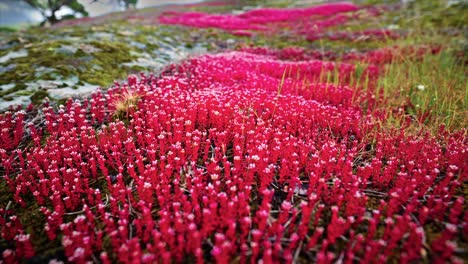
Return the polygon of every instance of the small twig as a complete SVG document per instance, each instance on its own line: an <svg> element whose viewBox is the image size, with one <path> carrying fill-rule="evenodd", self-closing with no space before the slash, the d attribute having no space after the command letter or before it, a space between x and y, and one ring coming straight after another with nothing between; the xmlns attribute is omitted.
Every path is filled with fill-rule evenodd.
<svg viewBox="0 0 468 264"><path fill-rule="evenodd" d="M368 189L367 189L363 191L365 195L366 194L368 196L374 197L383 198L388 196L388 194L381 192L376 191Z"/></svg>
<svg viewBox="0 0 468 264"><path fill-rule="evenodd" d="M211 246L212 247L214 247L213 243L212 243L210 238L209 238L205 240L207 244Z"/></svg>
<svg viewBox="0 0 468 264"><path fill-rule="evenodd" d="M336 261L335 264L342 264L343 262L344 256L344 252L342 252Z"/></svg>
<svg viewBox="0 0 468 264"><path fill-rule="evenodd" d="M100 263L100 262L94 254L91 254L91 258L92 258L94 263Z"/></svg>
<svg viewBox="0 0 468 264"><path fill-rule="evenodd" d="M457 248L454 249L454 252L458 254L464 254L468 253L468 249L467 251L466 249L457 247Z"/></svg>
<svg viewBox="0 0 468 264"><path fill-rule="evenodd" d="M5 208L5 210L4 217L2 218L6 219L7 211L9 210L9 206L10 207L12 202L10 201L12 200L9 200Z"/></svg>
<svg viewBox="0 0 468 264"><path fill-rule="evenodd" d="M79 214L84 213L84 210L81 210L79 211L64 213L64 215L75 215ZM106 200L104 204L105 207L107 207L109 201L109 197L106 193ZM93 209L97 207L98 206L94 206L89 209Z"/></svg>
<svg viewBox="0 0 468 264"><path fill-rule="evenodd" d="M303 245L303 240L301 240L294 254L293 260L292 263L297 263L297 260L298 258Z"/></svg>
<svg viewBox="0 0 468 264"><path fill-rule="evenodd" d="M132 213L138 215L139 215L134 209L133 211L133 207L131 202L130 193L127 196L127 197L129 208L129 213L132 214ZM132 192L134 191L133 188L134 179L132 179L131 182L130 182L128 187L132 190Z"/></svg>
<svg viewBox="0 0 468 264"><path fill-rule="evenodd" d="M131 240L133 237L133 231L132 224L130 224L129 227L129 239Z"/></svg>

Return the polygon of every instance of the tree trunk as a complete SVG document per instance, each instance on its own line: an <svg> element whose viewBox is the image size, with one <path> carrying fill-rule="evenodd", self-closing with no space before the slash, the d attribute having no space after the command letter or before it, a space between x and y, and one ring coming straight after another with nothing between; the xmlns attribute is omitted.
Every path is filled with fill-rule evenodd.
<svg viewBox="0 0 468 264"><path fill-rule="evenodd" d="M53 11L51 15L46 18L47 20L51 25L56 23L59 22L59 21L55 14L56 11Z"/></svg>

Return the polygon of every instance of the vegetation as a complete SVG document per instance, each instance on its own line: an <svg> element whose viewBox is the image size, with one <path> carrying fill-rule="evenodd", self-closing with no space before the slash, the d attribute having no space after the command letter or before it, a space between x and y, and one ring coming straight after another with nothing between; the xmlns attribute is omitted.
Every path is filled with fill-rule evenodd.
<svg viewBox="0 0 468 264"><path fill-rule="evenodd" d="M246 8L234 15L224 6L195 5L187 8L204 14L164 13L150 9L116 15L109 21L89 20L50 29L33 28L19 32L4 32L0 45L0 93L3 101L26 97L35 104L0 114L0 252L5 262L60 260L74 262L172 262L302 262L463 263L468 257L467 100L466 5L460 1L416 1L403 4L399 1L360 1L364 8L344 4L348 11L338 11L323 18L316 10L298 6L299 14L314 14L301 19L284 9L262 9L251 12ZM75 87L77 94L85 83L101 85L102 89L82 98L47 100L59 91ZM290 5L289 1L247 1L253 4L281 6ZM339 10L342 4L321 11ZM165 25L155 23L156 14Z"/></svg>
<svg viewBox="0 0 468 264"><path fill-rule="evenodd" d="M46 20L42 23L49 22L50 24L54 24L58 22L62 19L66 19L73 18L78 14L80 15L87 16L88 13L83 6L78 0L22 0L24 1L39 11ZM57 12L64 8L69 8L75 14L71 14L66 17L57 17Z"/></svg>

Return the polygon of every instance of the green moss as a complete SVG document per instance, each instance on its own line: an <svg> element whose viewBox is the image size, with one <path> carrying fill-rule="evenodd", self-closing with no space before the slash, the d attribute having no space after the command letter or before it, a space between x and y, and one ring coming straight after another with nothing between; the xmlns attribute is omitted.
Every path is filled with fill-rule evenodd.
<svg viewBox="0 0 468 264"><path fill-rule="evenodd" d="M15 93L16 96L28 96L34 94L34 92L32 91L25 90L21 90Z"/></svg>
<svg viewBox="0 0 468 264"><path fill-rule="evenodd" d="M0 85L15 83L17 84L14 88L0 92L1 96L17 92L27 87L23 83L39 80L54 80L58 78L67 78L73 76L78 76L80 81L107 87L116 79L124 78L130 68L123 66L119 66L123 63L134 61L135 56L131 54L134 49L118 41L113 42L109 41L97 41L85 42L84 44L97 48L98 52L88 53L79 48L72 56L58 51L59 48L65 45L80 46L67 40L48 40L49 36L42 36L45 38L37 42L33 39L23 40L24 44L19 46L26 47L28 51L28 56L12 59L8 62L16 65L15 70L6 72L0 74ZM55 69L55 72L47 72L37 76L36 71L40 67L45 67ZM76 32L72 31L76 35L86 34L86 30L78 28ZM31 41L35 44L25 44ZM13 48L5 52L12 52ZM40 31L35 33L40 34L44 34ZM36 29L31 29L31 31L36 31ZM58 34L62 32L54 32Z"/></svg>
<svg viewBox="0 0 468 264"><path fill-rule="evenodd" d="M132 74L136 74L138 73L147 71L148 69L145 68L140 66L134 66L130 67L127 75Z"/></svg>
<svg viewBox="0 0 468 264"><path fill-rule="evenodd" d="M34 72L35 72L34 68L24 63L16 63L16 67L14 71L9 71L4 73L0 75L0 85L15 83L24 83L34 79Z"/></svg>
<svg viewBox="0 0 468 264"><path fill-rule="evenodd" d="M62 45L68 45L69 41L55 41L47 42L43 42L37 43L33 46L29 47L28 52L28 56L12 59L8 62L16 65L15 70L6 72L0 75L0 84L21 83L25 83L39 79L35 75L36 69L41 66L58 69L61 74L66 76L70 75L70 63L69 59L66 55L56 52L56 49ZM53 79L52 77L45 75L46 79ZM18 88L17 84L16 88Z"/></svg>
<svg viewBox="0 0 468 264"><path fill-rule="evenodd" d="M9 32L16 32L17 30L16 28L7 26L0 26L0 33Z"/></svg>
<svg viewBox="0 0 468 264"><path fill-rule="evenodd" d="M22 90L26 88L26 85L22 83L18 83L20 84L16 84L14 87L4 91L0 91L0 97L5 97L2 99L7 100L6 96L11 94Z"/></svg>
<svg viewBox="0 0 468 264"><path fill-rule="evenodd" d="M132 61L137 58L131 54L132 49L125 44L105 41L92 41L90 44L100 49L100 51L93 53L93 59L87 64L87 68L94 66L100 67L103 70L98 72L86 70L77 71L77 74L82 81L106 87L112 84L113 80L124 78L127 74L129 68L124 66L116 67L116 65Z"/></svg>
<svg viewBox="0 0 468 264"><path fill-rule="evenodd" d="M159 48L156 37L154 36L157 29L157 27L151 26L136 26L136 31L137 33L135 35L131 36L131 39L137 42L146 45L145 50L139 50L142 51L149 51L154 50Z"/></svg>
<svg viewBox="0 0 468 264"><path fill-rule="evenodd" d="M191 11L201 12L212 13L230 13L234 8L233 3L226 2L225 4L221 5L211 5L213 6L205 5L194 6L188 9Z"/></svg>
<svg viewBox="0 0 468 264"><path fill-rule="evenodd" d="M44 99L48 96L48 92L43 90L39 90L35 92L34 93L30 98L32 103L34 104L38 104L42 103Z"/></svg>
<svg viewBox="0 0 468 264"><path fill-rule="evenodd" d="M54 74L52 73L45 73L38 77L38 79L45 80L55 80Z"/></svg>
<svg viewBox="0 0 468 264"><path fill-rule="evenodd" d="M288 0L267 0L269 1L263 0L241 0L237 1L239 6L241 7L244 6L259 6L278 7L287 7L294 3L294 1Z"/></svg>

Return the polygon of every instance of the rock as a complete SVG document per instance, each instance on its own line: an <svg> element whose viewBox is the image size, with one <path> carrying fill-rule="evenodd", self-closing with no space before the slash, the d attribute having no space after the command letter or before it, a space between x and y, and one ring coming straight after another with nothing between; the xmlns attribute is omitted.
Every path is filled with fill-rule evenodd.
<svg viewBox="0 0 468 264"><path fill-rule="evenodd" d="M135 61L127 63L124 63L123 65L128 67L132 67L136 66L150 69L157 70L158 70L164 66L164 63L160 62L157 61L151 58L142 57L140 58L139 58Z"/></svg>
<svg viewBox="0 0 468 264"><path fill-rule="evenodd" d="M135 35L135 33L130 31L122 31L117 33L120 35L125 36L131 36Z"/></svg>
<svg viewBox="0 0 468 264"><path fill-rule="evenodd" d="M6 66L1 66L0 64L0 74L14 70L16 68L16 64L10 64Z"/></svg>
<svg viewBox="0 0 468 264"><path fill-rule="evenodd" d="M38 78L43 75L48 73L52 73L56 71L54 68L47 67L41 66L40 66L35 69L35 77Z"/></svg>
<svg viewBox="0 0 468 264"><path fill-rule="evenodd" d="M55 50L57 51L55 52L60 53L66 55L71 55L75 54L78 49L79 48L69 45L63 45Z"/></svg>
<svg viewBox="0 0 468 264"><path fill-rule="evenodd" d="M72 76L68 78L63 80L62 81L64 85L71 87L77 84L78 84L79 80L78 76Z"/></svg>
<svg viewBox="0 0 468 264"><path fill-rule="evenodd" d="M60 86L62 84L58 81L40 80L36 81L36 82L39 86L40 89L48 90L50 89L54 89Z"/></svg>
<svg viewBox="0 0 468 264"><path fill-rule="evenodd" d="M101 51L101 49L100 49L88 44L81 44L80 46L79 44L79 49L80 49L87 54L89 54Z"/></svg>
<svg viewBox="0 0 468 264"><path fill-rule="evenodd" d="M142 50L146 49L147 46L145 44L135 41L131 41L129 44L132 46Z"/></svg>
<svg viewBox="0 0 468 264"><path fill-rule="evenodd" d="M30 104L30 97L28 96L17 96L19 97L15 97L8 101L5 100L0 98L0 112L3 112L9 109L11 107L9 106L21 105L25 106Z"/></svg>
<svg viewBox="0 0 468 264"><path fill-rule="evenodd" d="M98 89L99 87L98 85L94 85L86 83L84 85L80 86L79 85L76 89L69 87L48 90L49 96L51 98L55 100L59 100L63 99L79 97L85 97L89 95Z"/></svg>
<svg viewBox="0 0 468 264"><path fill-rule="evenodd" d="M0 58L0 63L4 63L10 60L10 59L24 57L28 55L28 51L24 49L21 49L21 50L10 52L7 54L1 57Z"/></svg>
<svg viewBox="0 0 468 264"><path fill-rule="evenodd" d="M15 86L14 82L13 84L10 84L0 85L0 91L4 90L8 90L15 87Z"/></svg>

